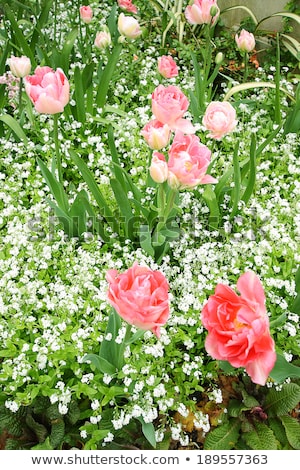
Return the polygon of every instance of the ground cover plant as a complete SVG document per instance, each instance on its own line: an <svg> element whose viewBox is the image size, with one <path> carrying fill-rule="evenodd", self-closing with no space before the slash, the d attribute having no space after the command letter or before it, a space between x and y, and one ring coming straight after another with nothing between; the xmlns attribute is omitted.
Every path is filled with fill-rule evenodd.
<svg viewBox="0 0 300 470"><path fill-rule="evenodd" d="M14 1L0 4L0 139L0 208L1 247L0 258L0 449L300 449L300 350L299 327L300 301L300 189L299 136L300 122L299 43L289 29L280 34L261 30L253 12L244 6L245 21L236 32L225 27L219 6L215 0L133 2L129 1ZM271 51L256 51L256 36L270 36ZM299 18L290 1L286 11L277 14L298 24Z"/></svg>

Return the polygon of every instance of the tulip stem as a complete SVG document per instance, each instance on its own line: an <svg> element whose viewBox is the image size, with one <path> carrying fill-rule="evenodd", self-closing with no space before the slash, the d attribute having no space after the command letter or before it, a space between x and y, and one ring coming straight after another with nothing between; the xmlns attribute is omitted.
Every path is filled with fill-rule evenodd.
<svg viewBox="0 0 300 470"><path fill-rule="evenodd" d="M247 52L245 52L244 57L244 83L246 83L248 76L248 66L249 56Z"/></svg>
<svg viewBox="0 0 300 470"><path fill-rule="evenodd" d="M55 169L57 169L58 175L58 179L61 184L63 184L62 173L61 157L59 145L58 134L58 114L54 114L53 117L54 121L53 132L55 147L55 155L52 160L52 172L55 177Z"/></svg>
<svg viewBox="0 0 300 470"><path fill-rule="evenodd" d="M22 108L22 93L23 83L23 79L21 76L19 83L19 114L21 118Z"/></svg>

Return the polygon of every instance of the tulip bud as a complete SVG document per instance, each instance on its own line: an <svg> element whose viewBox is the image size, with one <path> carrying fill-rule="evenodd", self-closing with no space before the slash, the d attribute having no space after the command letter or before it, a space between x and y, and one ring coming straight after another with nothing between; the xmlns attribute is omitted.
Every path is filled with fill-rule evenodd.
<svg viewBox="0 0 300 470"><path fill-rule="evenodd" d="M166 161L164 155L158 152L154 152L152 159L151 164L149 171L152 178L156 183L162 183L166 181L168 177L168 166Z"/></svg>
<svg viewBox="0 0 300 470"><path fill-rule="evenodd" d="M92 21L93 13L92 8L89 6L81 6L79 10L81 19L84 23L88 24Z"/></svg>
<svg viewBox="0 0 300 470"><path fill-rule="evenodd" d="M215 63L216 65L220 65L223 61L224 60L224 56L222 52L221 52L217 53L217 54L215 58Z"/></svg>
<svg viewBox="0 0 300 470"><path fill-rule="evenodd" d="M134 18L129 16L125 16L122 12L119 16L118 21L118 29L120 34L128 39L135 39L142 34L142 29L141 31L138 21Z"/></svg>
<svg viewBox="0 0 300 470"><path fill-rule="evenodd" d="M31 63L29 58L25 56L18 57L12 56L11 57L11 58L7 60L7 62L13 75L16 77L20 78L24 78L25 76L29 75L31 68Z"/></svg>
<svg viewBox="0 0 300 470"><path fill-rule="evenodd" d="M95 38L94 45L99 49L104 49L110 45L111 43L111 36L109 31L102 31L97 33Z"/></svg>
<svg viewBox="0 0 300 470"><path fill-rule="evenodd" d="M175 174L169 171L167 181L168 179L168 184L171 189L179 189L180 185L180 183L178 179Z"/></svg>
<svg viewBox="0 0 300 470"><path fill-rule="evenodd" d="M212 18L218 14L219 12L219 8L215 5L213 5L210 10L210 14Z"/></svg>

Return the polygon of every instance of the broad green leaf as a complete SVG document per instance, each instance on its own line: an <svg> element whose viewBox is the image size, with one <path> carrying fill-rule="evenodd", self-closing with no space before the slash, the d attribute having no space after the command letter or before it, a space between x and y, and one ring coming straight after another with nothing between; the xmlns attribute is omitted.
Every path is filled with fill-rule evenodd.
<svg viewBox="0 0 300 470"><path fill-rule="evenodd" d="M276 438L280 443L282 447L286 447L288 444L288 442L286 434L285 429L279 418L268 418L268 422L267 420L269 426L272 430Z"/></svg>
<svg viewBox="0 0 300 470"><path fill-rule="evenodd" d="M74 93L76 105L76 117L79 122L85 122L86 118L86 114L84 98L83 83L82 76L80 68L76 65L74 72L74 80L75 86Z"/></svg>
<svg viewBox="0 0 300 470"><path fill-rule="evenodd" d="M39 17L37 19L34 30L31 40L30 45L31 50L34 51L37 44L40 40L43 33L42 34L43 29L47 23L49 15L49 13L52 7L53 1L54 0L47 0L47 1L43 3L43 7L41 9Z"/></svg>
<svg viewBox="0 0 300 470"><path fill-rule="evenodd" d="M228 407L228 416L230 417L237 418L241 416L243 412L248 410L252 408L250 408L246 407L242 402L238 400L233 399L231 400L230 401Z"/></svg>
<svg viewBox="0 0 300 470"><path fill-rule="evenodd" d="M233 217L235 216L238 209L238 205L240 201L241 185L241 171L240 164L238 156L239 143L237 142L234 152L233 157L234 174L233 172L234 180L234 186L232 190L232 197L231 195L232 203L232 209L230 214L232 218Z"/></svg>
<svg viewBox="0 0 300 470"><path fill-rule="evenodd" d="M219 224L220 218L220 214L219 207L215 192L214 191L211 186L212 185L206 185L206 187L204 191L202 196L208 207L210 211L210 216L209 223L210 227L215 228L217 228Z"/></svg>
<svg viewBox="0 0 300 470"><path fill-rule="evenodd" d="M300 367L298 367L289 362L281 355L277 353L276 356L277 356L275 365L269 375L276 383L280 383L284 382L287 378L300 378Z"/></svg>
<svg viewBox="0 0 300 470"><path fill-rule="evenodd" d="M289 383L287 384L283 384L281 390L276 390L275 388L271 388L268 392L266 398L266 402L264 408L265 412L271 417L281 416L287 414L300 403L300 386L294 383Z"/></svg>
<svg viewBox="0 0 300 470"><path fill-rule="evenodd" d="M228 101L230 97L236 93L250 89L261 88L269 88L276 89L276 85L274 83L266 82L249 82L247 83L246 83L234 86L227 92L223 100ZM295 101L294 97L285 89L281 87L280 86L280 90L284 93L293 101Z"/></svg>
<svg viewBox="0 0 300 470"><path fill-rule="evenodd" d="M243 433L243 438L249 447L254 450L277 450L277 442L274 434L272 430L265 424L259 421L255 421L252 427L251 431Z"/></svg>
<svg viewBox="0 0 300 470"><path fill-rule="evenodd" d="M89 200L86 191L82 190L77 194L69 212L69 216L74 220L74 224L76 224L77 228L78 235L76 235L80 237L87 229L87 209L89 205Z"/></svg>
<svg viewBox="0 0 300 470"><path fill-rule="evenodd" d="M140 234L139 238L140 244L142 248L145 252L151 256L154 256L155 252L153 247L152 244L151 237L151 233L149 230L149 225L145 225L141 224L139 230Z"/></svg>
<svg viewBox="0 0 300 470"><path fill-rule="evenodd" d="M296 14L289 12L285 12L277 12L271 15L264 18L258 22L256 28L259 26L265 21L271 18L279 16L289 18L300 24L300 16Z"/></svg>
<svg viewBox="0 0 300 470"><path fill-rule="evenodd" d="M117 44L114 48L109 58L101 77L100 81L98 85L98 89L96 99L97 107L104 109L103 108L105 104L110 83L112 77L122 49L122 44Z"/></svg>
<svg viewBox="0 0 300 470"><path fill-rule="evenodd" d="M235 6L229 7L225 9L223 9L220 13L221 15L227 12L232 11L238 9L243 9L252 19L255 25L256 24L257 26L258 22L258 21L256 17L252 11L252 10L246 7L246 6L241 5L237 5Z"/></svg>
<svg viewBox="0 0 300 470"><path fill-rule="evenodd" d="M281 421L285 429L287 438L289 442L293 449L300 450L300 424L299 420L288 415L284 415L286 416L281 416Z"/></svg>
<svg viewBox="0 0 300 470"><path fill-rule="evenodd" d="M6 114L1 116L0 115L0 120L6 124L14 133L19 139L23 141L26 146L28 142L28 140L24 132L17 121L10 115Z"/></svg>
<svg viewBox="0 0 300 470"><path fill-rule="evenodd" d="M99 207L101 215L106 218L107 218L109 225L116 229L117 229L117 223L110 208L105 199L95 179L93 174L83 160L75 152L71 150L70 152L70 156L77 166L83 178L87 184L97 203Z"/></svg>
<svg viewBox="0 0 300 470"><path fill-rule="evenodd" d="M253 192L255 184L256 178L256 139L255 134L252 134L251 138L250 153L250 163L247 186L241 199L247 204Z"/></svg>
<svg viewBox="0 0 300 470"><path fill-rule="evenodd" d="M115 196L115 198L119 207L120 212L121 216L121 220L119 222L120 226L122 226L124 230L126 238L133 239L133 233L131 229L131 221L135 219L127 196L118 180L113 178L110 180L110 184Z"/></svg>
<svg viewBox="0 0 300 470"><path fill-rule="evenodd" d="M36 64L34 54L30 47L29 48L28 42L18 24L14 16L14 14L8 5L7 3L5 6L5 13L11 25L11 27L18 45L22 51L23 55L29 57L31 61L32 67L35 67Z"/></svg>
<svg viewBox="0 0 300 470"><path fill-rule="evenodd" d="M56 179L52 174L47 167L39 157L37 157L37 162L39 166L43 176L53 196L57 203L59 208L63 210L67 214L69 209L69 204L67 198L63 185L58 181Z"/></svg>
<svg viewBox="0 0 300 470"><path fill-rule="evenodd" d="M156 447L155 428L152 422L148 423L145 422L142 416L137 418L139 420L142 425L142 431L145 437L153 448L157 448Z"/></svg>
<svg viewBox="0 0 300 470"><path fill-rule="evenodd" d="M113 376L117 371L116 367L105 359L105 358L98 356L100 355L92 354L86 354L83 359L83 363L88 361L92 363L100 372Z"/></svg>
<svg viewBox="0 0 300 470"><path fill-rule="evenodd" d="M122 344L116 343L115 340L122 325L122 322L120 317L114 309L113 309L109 317L107 326L106 330L104 339L101 343L99 355L100 359L102 358L119 370L123 362L124 358L120 356L122 348ZM111 340L105 339L105 338L108 334L111 335Z"/></svg>
<svg viewBox="0 0 300 470"><path fill-rule="evenodd" d="M204 442L204 450L229 450L234 448L236 443L239 438L240 422L237 418L226 423L219 426L213 430L208 433Z"/></svg>
<svg viewBox="0 0 300 470"><path fill-rule="evenodd" d="M74 29L70 31L65 40L63 48L61 52L61 66L65 73L68 71L69 67L71 53L75 43L78 34L78 30L76 26Z"/></svg>

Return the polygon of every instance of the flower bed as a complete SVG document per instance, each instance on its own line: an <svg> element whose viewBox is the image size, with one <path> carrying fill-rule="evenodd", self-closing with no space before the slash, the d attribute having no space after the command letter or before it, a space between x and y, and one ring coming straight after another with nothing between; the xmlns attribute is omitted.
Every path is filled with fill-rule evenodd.
<svg viewBox="0 0 300 470"><path fill-rule="evenodd" d="M7 449L264 449L299 449L300 356L299 323L300 274L299 91L297 71L283 61L297 62L279 41L273 45L277 59L260 67L255 52L255 31L227 32L222 25L222 14L214 0L187 2L154 2L107 1L104 7L95 2L47 1L22 6L22 1L3 7L0 42L2 48L0 96L1 178L0 331L0 447ZM173 16L166 7L172 3Z"/></svg>

